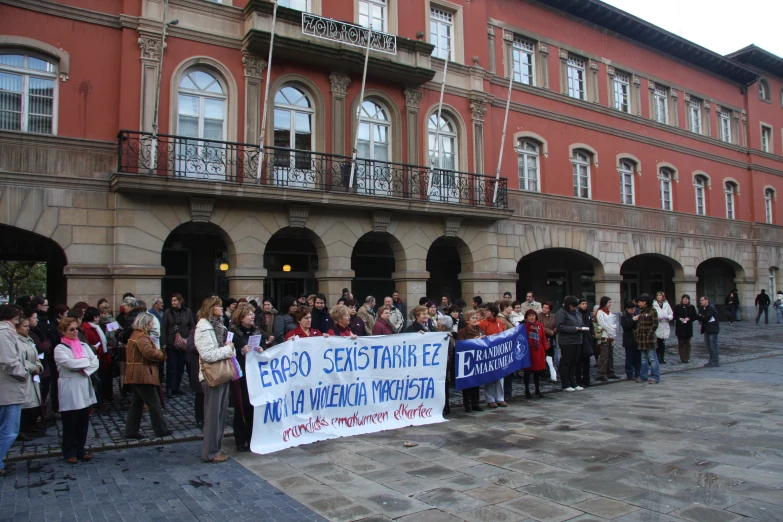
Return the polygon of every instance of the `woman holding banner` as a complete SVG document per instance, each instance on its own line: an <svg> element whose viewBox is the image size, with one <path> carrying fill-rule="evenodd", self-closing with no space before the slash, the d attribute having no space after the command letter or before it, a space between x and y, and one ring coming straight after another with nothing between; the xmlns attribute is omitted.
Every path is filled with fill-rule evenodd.
<svg viewBox="0 0 783 522"><path fill-rule="evenodd" d="M222 300L214 295L204 300L198 315L198 320L194 336L194 341L199 357L200 363L211 363L235 357L234 343L226 342L227 332L223 322ZM201 459L205 462L221 463L227 460L227 456L220 453L229 402L229 392L231 381L212 387L205 382L201 369L199 369L199 381L204 392L204 417L202 451Z"/></svg>
<svg viewBox="0 0 783 522"><path fill-rule="evenodd" d="M382 306L378 311L378 318L372 329L372 335L391 335L395 333L394 328L390 321L391 309L387 306Z"/></svg>
<svg viewBox="0 0 783 522"><path fill-rule="evenodd" d="M329 331L330 335L334 335L353 338L354 339L358 337L352 330L350 326L351 318L349 307L339 304L332 308L330 313L335 325L332 330Z"/></svg>
<svg viewBox="0 0 783 522"><path fill-rule="evenodd" d="M484 332L479 328L478 323L479 312L475 310L470 310L464 313L464 319L466 326L460 329L457 334L457 341L481 338L485 336ZM463 389L463 404L466 412L477 411L485 411L480 406L480 387L479 386Z"/></svg>
<svg viewBox="0 0 783 522"><path fill-rule="evenodd" d="M244 374L241 378L231 382L231 397L234 407L233 430L237 451L244 452L249 450L252 433L254 408L250 402L246 378L245 355L254 349L263 351L260 345L256 346L250 346L250 337L259 336L258 342L264 340L263 332L255 326L255 318L254 307L247 303L242 303L237 307L232 317L232 325L230 330L233 334L233 341L236 346L243 347L237 353L237 361Z"/></svg>
<svg viewBox="0 0 783 522"><path fill-rule="evenodd" d="M431 331L430 328L430 319L428 313L428 308L424 306L417 306L412 310L412 314L414 321L406 328L405 333L412 333L419 332L423 333Z"/></svg>
<svg viewBox="0 0 783 522"><path fill-rule="evenodd" d="M310 308L303 306L297 309L293 314L293 318L297 325L295 329L290 331L284 336L287 341L293 337L314 337L321 336L328 337L328 333L325 335L317 329L311 327L312 319Z"/></svg>
<svg viewBox="0 0 783 522"><path fill-rule="evenodd" d="M505 324L498 318L499 312L498 306L491 302L486 304L487 318L483 320L479 323L479 328L484 331L486 335L492 335L500 333L506 330ZM492 409L499 407L507 407L504 397L504 378L484 384L485 397L489 408Z"/></svg>
<svg viewBox="0 0 783 522"><path fill-rule="evenodd" d="M531 365L524 369L524 377L525 395L528 400L532 398L529 388L531 374L533 374L536 397L543 398L543 394L540 391L540 374L547 369L546 356L546 351L548 347L546 335L543 325L538 320L537 313L533 308L526 310L525 317L525 325L528 336L528 342Z"/></svg>

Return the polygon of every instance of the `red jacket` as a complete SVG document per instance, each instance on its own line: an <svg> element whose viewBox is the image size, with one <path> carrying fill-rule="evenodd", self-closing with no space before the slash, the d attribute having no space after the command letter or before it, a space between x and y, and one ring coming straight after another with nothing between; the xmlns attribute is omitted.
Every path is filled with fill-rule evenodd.
<svg viewBox="0 0 783 522"><path fill-rule="evenodd" d="M336 324L335 324L333 329L329 330L328 335L341 336L349 337L354 334L350 327L350 325L343 328Z"/></svg>
<svg viewBox="0 0 783 522"><path fill-rule="evenodd" d="M378 319L373 327L372 332L372 336L379 335L391 335L395 333L391 323L382 319Z"/></svg>
<svg viewBox="0 0 783 522"><path fill-rule="evenodd" d="M294 336L304 337L303 338L309 337L313 337L322 336L322 333L318 330L310 327L310 334L309 336L302 330L300 326L298 326L294 329L285 334L286 341Z"/></svg>
<svg viewBox="0 0 783 522"><path fill-rule="evenodd" d="M96 351L96 354L99 360L101 370L107 368L111 363L112 358L110 354L104 351L107 347L103 344L100 336L96 329L101 327L87 322L82 322L81 329L84 334L87 344ZM96 344L101 347L96 350L95 348Z"/></svg>
<svg viewBox="0 0 783 522"><path fill-rule="evenodd" d="M548 345L544 327L540 322L536 321L535 323L525 322L526 331L528 335L528 342L530 354L530 359L531 365L524 370L531 371L544 371L547 367L545 351L548 349Z"/></svg>
<svg viewBox="0 0 783 522"><path fill-rule="evenodd" d="M506 330L506 326L502 321L497 318L493 318L489 319L485 319L478 323L479 328L484 331L486 335L492 335L500 333Z"/></svg>

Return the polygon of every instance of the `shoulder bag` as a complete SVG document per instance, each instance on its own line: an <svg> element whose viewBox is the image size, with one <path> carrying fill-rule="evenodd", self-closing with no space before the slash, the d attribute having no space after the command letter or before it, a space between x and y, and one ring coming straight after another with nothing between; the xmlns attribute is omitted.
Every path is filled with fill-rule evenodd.
<svg viewBox="0 0 783 522"><path fill-rule="evenodd" d="M230 357L225 359L214 362L206 362L199 358L201 371L204 381L210 387L216 387L234 379L235 374L234 370L234 366ZM216 337L213 330L212 335L217 346L218 345Z"/></svg>

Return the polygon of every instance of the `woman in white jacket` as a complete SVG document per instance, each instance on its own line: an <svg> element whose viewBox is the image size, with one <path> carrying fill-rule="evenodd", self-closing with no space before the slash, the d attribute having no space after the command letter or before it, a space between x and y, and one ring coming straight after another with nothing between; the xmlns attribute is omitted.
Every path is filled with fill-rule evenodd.
<svg viewBox="0 0 783 522"><path fill-rule="evenodd" d="M659 324L656 330L657 346L657 355L660 364L665 364L665 340L669 338L670 334L670 322L674 317L673 311L669 304L666 300L664 292L660 291L656 293L656 299L653 306L658 315Z"/></svg>
<svg viewBox="0 0 783 522"><path fill-rule="evenodd" d="M54 356L58 372L59 411L62 417L62 454L68 463L76 464L79 460L90 460L92 456L85 448L89 424L89 408L97 402L90 376L99 368L98 358L88 344L80 342L78 338L78 321L73 318L63 318L57 326L62 342L55 347Z"/></svg>
<svg viewBox="0 0 783 522"><path fill-rule="evenodd" d="M222 302L220 298L214 296L204 300L198 315L198 320L194 336L194 341L201 362L211 363L230 358L235 356L235 350L232 342L226 343L227 331L223 322L223 313ZM200 368L199 370L199 380L204 393L204 417L202 451L201 459L205 462L222 463L228 458L220 452L228 409L231 381L212 387L208 386L204 379Z"/></svg>

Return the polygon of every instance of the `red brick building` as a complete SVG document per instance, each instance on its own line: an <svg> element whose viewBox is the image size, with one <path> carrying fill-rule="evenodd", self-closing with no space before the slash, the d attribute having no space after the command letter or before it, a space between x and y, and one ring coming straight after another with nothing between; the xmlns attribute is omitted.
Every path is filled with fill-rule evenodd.
<svg viewBox="0 0 783 522"><path fill-rule="evenodd" d="M262 166L259 170L259 149L273 4L265 0L0 0L0 182L4 257L48 259L53 274L65 273L67 286L49 288L52 296L70 302L132 293L148 296L180 290L194 304L213 291L236 296L326 292L333 301L344 286L361 296L399 290L408 301L442 293L495 299L507 289L535 290L540 298L558 300L567 294L620 298L662 289L670 294L706 294L719 303L735 287L748 305L760 288L778 287L783 246L777 195L783 186L783 59L753 46L724 57L596 0L279 0ZM396 35L396 53L371 51L352 188L348 188L364 57L362 48L308 34L320 29L304 21L303 12ZM514 75L500 182L494 180L499 157L508 81ZM449 59L441 121L436 117L445 57ZM159 139L152 140L159 72ZM164 17L167 35L161 63Z"/></svg>

